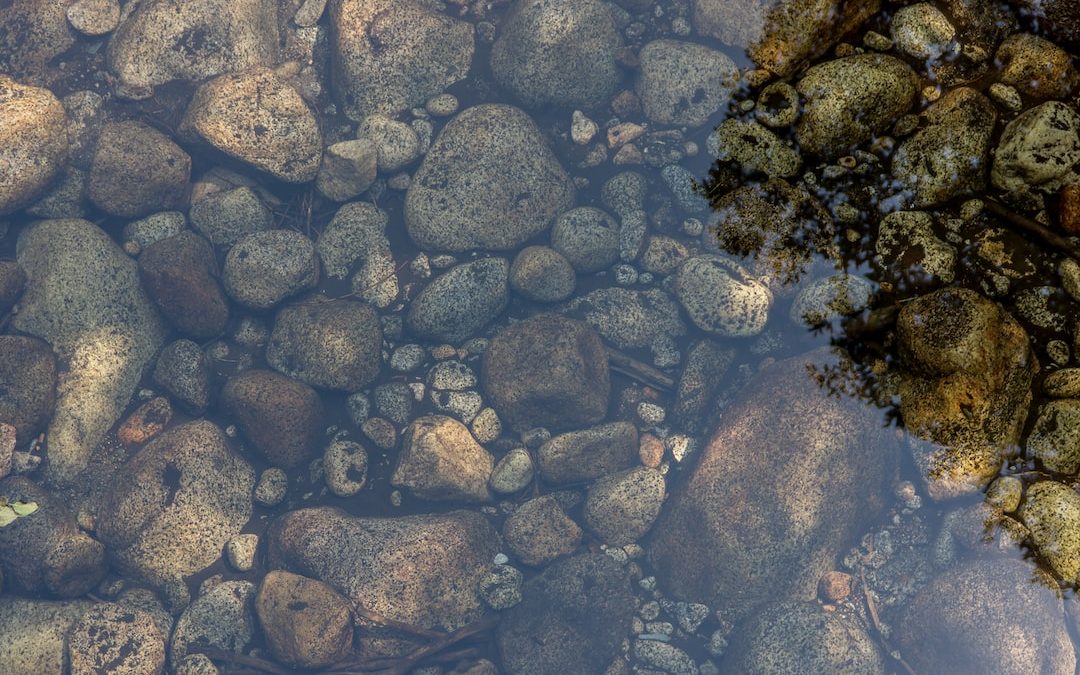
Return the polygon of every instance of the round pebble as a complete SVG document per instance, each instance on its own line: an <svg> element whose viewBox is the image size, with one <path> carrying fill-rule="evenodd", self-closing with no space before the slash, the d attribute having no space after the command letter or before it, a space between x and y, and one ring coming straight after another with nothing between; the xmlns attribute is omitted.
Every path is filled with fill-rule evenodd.
<svg viewBox="0 0 1080 675"><path fill-rule="evenodd" d="M235 536L226 543L226 553L229 564L234 569L241 572L246 572L254 569L255 557L259 539L257 534L249 533Z"/></svg>
<svg viewBox="0 0 1080 675"><path fill-rule="evenodd" d="M288 487L288 477L282 469L273 467L262 472L254 491L254 499L260 505L268 507L274 506L282 502L286 495Z"/></svg>

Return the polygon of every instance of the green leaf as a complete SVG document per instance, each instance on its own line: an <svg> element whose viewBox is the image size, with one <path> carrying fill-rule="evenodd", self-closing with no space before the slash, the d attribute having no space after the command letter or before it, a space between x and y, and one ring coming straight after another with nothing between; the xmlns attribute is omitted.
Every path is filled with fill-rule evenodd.
<svg viewBox="0 0 1080 675"><path fill-rule="evenodd" d="M4 527L15 521L18 517L12 508L8 506L0 507L0 527Z"/></svg>
<svg viewBox="0 0 1080 675"><path fill-rule="evenodd" d="M38 511L38 505L34 502L19 501L11 504L9 506L17 516L26 516Z"/></svg>

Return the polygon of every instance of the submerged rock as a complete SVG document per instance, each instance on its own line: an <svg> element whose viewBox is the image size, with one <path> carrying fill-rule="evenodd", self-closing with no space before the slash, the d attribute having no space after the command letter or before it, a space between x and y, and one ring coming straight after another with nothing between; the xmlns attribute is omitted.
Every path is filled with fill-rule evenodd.
<svg viewBox="0 0 1080 675"><path fill-rule="evenodd" d="M191 167L191 157L165 135L150 126L137 121L127 121L106 124L99 135L87 185L87 197L100 209L111 215L132 218L159 211L183 207L186 198Z"/></svg>
<svg viewBox="0 0 1080 675"><path fill-rule="evenodd" d="M641 70L635 87L647 117L658 124L697 126L705 124L711 116L724 108L734 92L740 76L734 62L725 53L694 43L664 39L648 43L640 51Z"/></svg>
<svg viewBox="0 0 1080 675"><path fill-rule="evenodd" d="M6 594L0 598L0 623L5 627L3 636L0 640L0 673L31 673L45 675L63 675L67 670L67 643L72 627L95 604L84 600L54 601L19 598Z"/></svg>
<svg viewBox="0 0 1080 675"><path fill-rule="evenodd" d="M232 580L220 582L201 595L185 609L177 621L170 641L169 664L175 670L184 657L205 647L242 653L255 636L255 617L252 600L255 595L255 585L248 581Z"/></svg>
<svg viewBox="0 0 1080 675"><path fill-rule="evenodd" d="M72 628L68 640L68 652L72 673L91 673L106 672L117 675L157 675L164 672L166 656L166 638L150 613L133 607L112 603L98 603L85 613Z"/></svg>
<svg viewBox="0 0 1080 675"><path fill-rule="evenodd" d="M401 452L391 480L392 486L409 488L414 495L426 500L482 502L492 498L487 484L492 472L494 460L490 453L477 442L465 425L452 418L438 415L426 415L413 421L404 432Z"/></svg>
<svg viewBox="0 0 1080 675"><path fill-rule="evenodd" d="M1080 79L1080 74L1072 64L1072 58L1067 51L1046 39L1027 33L1017 33L1006 39L997 50L996 58L1001 64L1001 82L1012 86L1024 94L1040 100L1067 97Z"/></svg>
<svg viewBox="0 0 1080 675"><path fill-rule="evenodd" d="M581 318L596 329L603 337L621 349L647 347L658 340L674 338L686 334L686 327L679 313L679 306L670 294L659 288L640 290L616 287L598 289L569 301L565 311Z"/></svg>
<svg viewBox="0 0 1080 675"><path fill-rule="evenodd" d="M380 308L388 306L398 296L399 288L394 259L386 233L389 217L385 212L369 202L352 202L342 206L319 235L316 247L328 276L338 279L345 278L354 264L360 263L352 278L353 291L361 298Z"/></svg>
<svg viewBox="0 0 1080 675"><path fill-rule="evenodd" d="M268 572L261 582L255 600L255 610L271 651L277 659L302 668L324 667L344 660L351 650L353 639L352 610L350 603L333 589L322 582L280 570Z"/></svg>
<svg viewBox="0 0 1080 675"><path fill-rule="evenodd" d="M277 313L266 353L267 363L277 371L313 386L349 392L358 391L376 379L382 364L382 335L378 314L366 303L345 299L326 301L312 300L282 307Z"/></svg>
<svg viewBox="0 0 1080 675"><path fill-rule="evenodd" d="M0 75L0 181L0 215L10 213L31 203L44 192L67 160L68 150L67 116L63 105L49 90L21 84L6 76ZM4 32L0 22L0 36ZM16 44L16 51L24 46Z"/></svg>
<svg viewBox="0 0 1080 675"><path fill-rule="evenodd" d="M756 335L764 329L773 300L771 290L730 259L719 256L692 257L681 264L674 276L674 292L681 305L695 325L707 332L728 337L742 337Z"/></svg>
<svg viewBox="0 0 1080 675"><path fill-rule="evenodd" d="M20 445L27 443L46 427L53 413L56 401L57 365L55 356L47 343L34 337L5 335L0 337L0 421L13 427Z"/></svg>
<svg viewBox="0 0 1080 675"><path fill-rule="evenodd" d="M276 466L288 468L299 466L319 451L319 440L323 429L322 424L323 410L321 400L313 388L299 381L272 371L252 369L244 371L230 378L221 391L221 401L224 409L235 418L247 438Z"/></svg>
<svg viewBox="0 0 1080 675"><path fill-rule="evenodd" d="M543 566L562 556L572 553L581 541L582 531L575 521L568 516L551 495L544 495L522 503L505 521L502 534L508 547L525 565Z"/></svg>
<svg viewBox="0 0 1080 675"><path fill-rule="evenodd" d="M1030 431L1027 440L1027 449L1048 471L1068 475L1080 474L1080 400L1070 398L1048 401L1039 409L1034 425Z"/></svg>
<svg viewBox="0 0 1080 675"><path fill-rule="evenodd" d="M1053 191L1069 180L1074 166L1080 163L1080 115L1067 105L1057 101L1051 101L1029 109L1010 122L1002 133L995 153L991 176L994 186L1006 190L1015 190L1028 187Z"/></svg>
<svg viewBox="0 0 1080 675"><path fill-rule="evenodd" d="M434 280L414 299L405 318L405 325L413 335L421 339L458 343L475 335L503 312L509 302L509 263L504 258L492 257L456 266Z"/></svg>
<svg viewBox="0 0 1080 675"><path fill-rule="evenodd" d="M229 319L229 304L220 282L220 275L211 245L193 231L185 230L176 235L151 243L140 256L138 262L140 276L147 291L164 315L176 329L193 337L203 339L219 335L224 329Z"/></svg>
<svg viewBox="0 0 1080 675"><path fill-rule="evenodd" d="M1067 583L1075 583L1080 577L1080 523L1080 494L1064 484L1045 479L1028 487L1023 504L1018 513L1021 521L1030 531L1032 543L1040 555L1049 565L1054 574Z"/></svg>

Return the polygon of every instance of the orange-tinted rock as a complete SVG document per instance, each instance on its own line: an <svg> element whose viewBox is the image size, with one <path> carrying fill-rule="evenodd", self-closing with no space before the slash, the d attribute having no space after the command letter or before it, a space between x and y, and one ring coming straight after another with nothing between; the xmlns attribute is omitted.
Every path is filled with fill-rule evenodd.
<svg viewBox="0 0 1080 675"><path fill-rule="evenodd" d="M121 426L118 431L118 437L121 442L130 445L137 445L145 443L164 431L172 417L173 411L168 399L164 397L156 397L136 409Z"/></svg>
<svg viewBox="0 0 1080 675"><path fill-rule="evenodd" d="M1069 184L1062 188L1060 193L1059 214L1060 226L1067 232L1071 234L1080 234L1080 184Z"/></svg>
<svg viewBox="0 0 1080 675"><path fill-rule="evenodd" d="M344 659L352 649L353 633L350 603L331 587L320 581L277 569L264 577L255 599L255 610L271 651L277 660L302 668L314 668L326 666Z"/></svg>

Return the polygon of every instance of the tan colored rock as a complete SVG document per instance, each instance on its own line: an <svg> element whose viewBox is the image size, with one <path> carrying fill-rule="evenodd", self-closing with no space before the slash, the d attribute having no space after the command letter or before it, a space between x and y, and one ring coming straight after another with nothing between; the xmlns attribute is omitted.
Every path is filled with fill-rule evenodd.
<svg viewBox="0 0 1080 675"><path fill-rule="evenodd" d="M426 415L415 420L404 430L402 448L391 482L396 487L407 487L417 496L424 499L480 502L489 500L491 495L487 484L494 466L494 459L488 451L478 444L467 427L453 418L437 415Z"/></svg>
<svg viewBox="0 0 1080 675"><path fill-rule="evenodd" d="M285 571L276 570L268 573L263 579L255 599L255 610L270 650L277 660L302 668L320 668L342 660L351 652L353 638L352 616L350 602L325 583Z"/></svg>
<svg viewBox="0 0 1080 675"><path fill-rule="evenodd" d="M68 152L67 117L63 105L49 90L21 84L6 76L0 74L0 215L15 211L30 203L44 192L66 161Z"/></svg>

